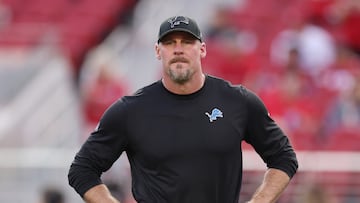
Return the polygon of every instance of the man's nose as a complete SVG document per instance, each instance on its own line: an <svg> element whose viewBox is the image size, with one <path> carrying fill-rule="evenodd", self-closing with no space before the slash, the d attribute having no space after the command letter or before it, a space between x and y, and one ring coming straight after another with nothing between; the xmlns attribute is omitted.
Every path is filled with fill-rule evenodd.
<svg viewBox="0 0 360 203"><path fill-rule="evenodd" d="M174 49L174 53L177 54L182 54L183 52L183 48L182 43L178 42L176 43L175 44Z"/></svg>

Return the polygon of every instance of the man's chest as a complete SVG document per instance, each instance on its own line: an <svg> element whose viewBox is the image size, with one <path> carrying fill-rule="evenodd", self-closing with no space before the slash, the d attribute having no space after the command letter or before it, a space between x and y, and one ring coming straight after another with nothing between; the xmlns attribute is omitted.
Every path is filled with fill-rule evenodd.
<svg viewBox="0 0 360 203"><path fill-rule="evenodd" d="M152 161L164 161L178 157L191 156L195 154L211 154L224 155L232 151L240 151L240 144L243 137L243 123L245 120L240 115L235 113L229 108L220 104L198 105L194 104L191 106L172 106L166 105L161 108L152 108L140 111L130 120L132 126L127 129L132 129L128 132L130 147L133 153L141 155L144 159L148 159Z"/></svg>

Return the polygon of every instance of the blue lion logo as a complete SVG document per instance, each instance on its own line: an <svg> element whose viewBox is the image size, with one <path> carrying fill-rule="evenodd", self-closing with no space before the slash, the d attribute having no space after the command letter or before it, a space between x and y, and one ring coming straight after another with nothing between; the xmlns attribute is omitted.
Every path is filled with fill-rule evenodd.
<svg viewBox="0 0 360 203"><path fill-rule="evenodd" d="M206 115L209 117L210 122L214 122L213 121L218 119L216 118L221 118L223 117L223 113L217 108L214 108L211 113L210 115L207 111L205 114Z"/></svg>

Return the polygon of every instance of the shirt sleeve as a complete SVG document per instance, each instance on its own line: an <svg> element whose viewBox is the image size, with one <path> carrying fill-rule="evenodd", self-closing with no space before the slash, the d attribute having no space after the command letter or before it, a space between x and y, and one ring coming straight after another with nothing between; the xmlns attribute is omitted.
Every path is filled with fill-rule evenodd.
<svg viewBox="0 0 360 203"><path fill-rule="evenodd" d="M290 179L295 174L298 168L298 163L295 152L289 141L288 137L284 133L276 123L271 117L268 112L264 104L259 97L249 90L245 90L246 94L247 105L248 113L248 118L245 136L245 141L253 146L256 152L261 156L262 160L266 163L268 168L275 168L283 171L289 175Z"/></svg>
<svg viewBox="0 0 360 203"><path fill-rule="evenodd" d="M69 183L82 198L86 191L95 186L102 183L101 178L100 179L102 173L108 170L119 157L123 151L125 151L127 144L125 125L126 125L126 109L124 100L119 100L107 109L101 119L97 128L89 137L76 155L69 169L68 178Z"/></svg>

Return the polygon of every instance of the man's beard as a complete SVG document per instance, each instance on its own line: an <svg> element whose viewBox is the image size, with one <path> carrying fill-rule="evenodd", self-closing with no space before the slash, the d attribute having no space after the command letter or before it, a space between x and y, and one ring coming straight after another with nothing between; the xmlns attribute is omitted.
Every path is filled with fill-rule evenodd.
<svg viewBox="0 0 360 203"><path fill-rule="evenodd" d="M175 72L174 69L173 71L170 67L168 73L172 81L178 84L182 84L181 85L187 82L191 79L191 77L193 74L191 70L189 69L187 69L183 71L176 71L178 69L182 70L181 64L177 64L175 68Z"/></svg>

